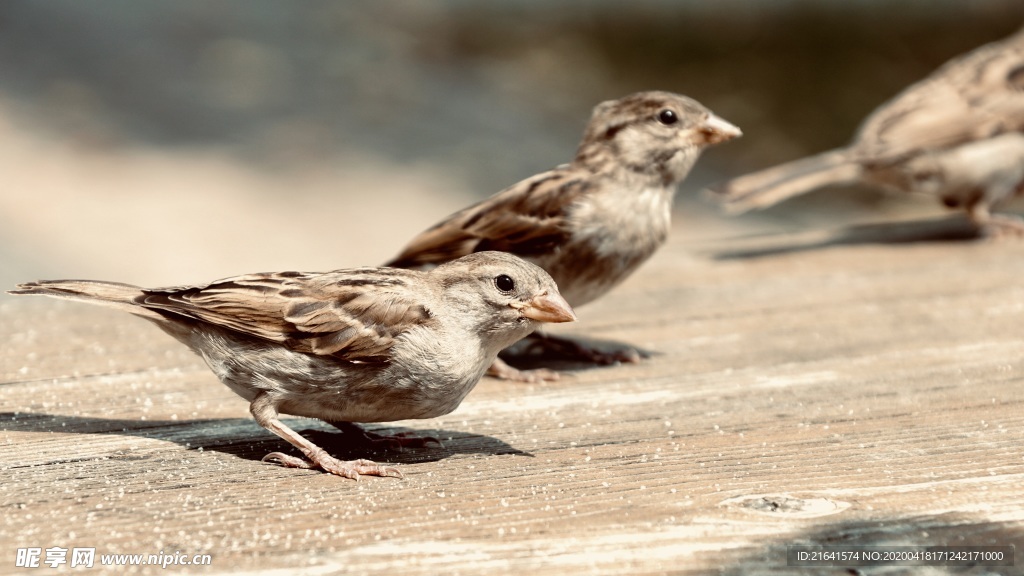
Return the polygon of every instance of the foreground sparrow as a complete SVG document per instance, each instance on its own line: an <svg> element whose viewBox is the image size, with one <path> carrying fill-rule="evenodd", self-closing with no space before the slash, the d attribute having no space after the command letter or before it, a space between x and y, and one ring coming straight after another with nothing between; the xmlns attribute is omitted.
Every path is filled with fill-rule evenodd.
<svg viewBox="0 0 1024 576"><path fill-rule="evenodd" d="M764 208L791 197L833 184L866 183L900 191L935 194L947 207L964 209L974 223L987 232L1024 231L1024 223L1010 217L990 215L991 206L1024 190L1024 178L1020 177L1021 145L1019 134L1024 132L1024 29L1006 39L983 46L948 62L925 79L909 87L868 116L848 146L736 178L712 190L729 211L736 213Z"/></svg>
<svg viewBox="0 0 1024 576"><path fill-rule="evenodd" d="M498 250L516 254L544 268L554 278L567 301L576 307L598 298L631 274L665 242L670 226L671 207L677 184L684 179L705 147L740 136L739 130L690 98L666 92L642 92L596 105L573 162L522 181L483 201L459 211L414 238L402 253L385 265L406 268L427 268L477 251ZM633 348L608 354L547 336L541 339L550 345L567 346L594 362L639 361L640 354ZM532 380L556 377L547 370L520 372L498 360L489 373L509 379Z"/></svg>
<svg viewBox="0 0 1024 576"><path fill-rule="evenodd" d="M12 294L38 294L108 305L150 320L201 356L223 383L250 402L250 411L259 424L298 448L309 461L275 452L264 457L290 467L314 468L356 480L360 474L401 477L399 470L365 460L339 461L280 421L279 413L318 418L344 429L352 422L375 422L434 417L452 412L477 383L500 350L529 334L542 322L564 322L576 319L548 273L507 253L485 252L458 259L428 272L385 268L361 268L322 273L283 272L242 275L199 286L147 289L119 283L71 280L44 281L20 285Z"/></svg>

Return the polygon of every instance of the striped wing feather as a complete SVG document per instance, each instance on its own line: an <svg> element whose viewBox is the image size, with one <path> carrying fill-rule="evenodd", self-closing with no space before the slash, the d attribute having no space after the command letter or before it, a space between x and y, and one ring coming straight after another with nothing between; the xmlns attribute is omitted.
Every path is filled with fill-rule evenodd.
<svg viewBox="0 0 1024 576"><path fill-rule="evenodd" d="M319 355L328 355L350 361L383 362L398 336L412 327L430 322L431 315L422 294L412 288L414 271L364 269L314 274L289 272L245 275L217 281L204 286L145 290L138 303L147 308L189 317L251 336L284 344L292 350Z"/></svg>
<svg viewBox="0 0 1024 576"><path fill-rule="evenodd" d="M415 267L446 262L474 252L493 250L525 256L542 253L567 240L567 215L569 208L586 190L587 176L578 169L566 166L531 177L451 216L413 239L402 253L386 265L398 267Z"/></svg>

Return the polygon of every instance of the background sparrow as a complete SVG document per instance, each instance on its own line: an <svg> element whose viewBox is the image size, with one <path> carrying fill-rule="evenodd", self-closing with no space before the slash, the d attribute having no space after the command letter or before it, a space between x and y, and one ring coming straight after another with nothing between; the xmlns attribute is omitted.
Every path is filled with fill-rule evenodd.
<svg viewBox="0 0 1024 576"><path fill-rule="evenodd" d="M290 467L314 468L357 480L360 474L402 477L397 469L365 460L339 461L280 421L279 413L318 418L345 430L350 422L375 422L434 417L452 412L473 388L501 349L531 333L540 322L569 322L576 318L549 275L536 266L504 253L482 251L425 272L387 268L360 268L321 273L288 272L251 274L219 280L206 285L151 289L110 282L67 280L44 281L20 285L12 294L39 294L112 306L150 320L201 356L223 383L250 402L250 411L259 424L297 447L309 461L275 452L264 457Z"/></svg>
<svg viewBox="0 0 1024 576"><path fill-rule="evenodd" d="M990 215L991 206L1024 190L1024 179L1021 175L1022 144L1018 134L1024 132L1024 29L1004 40L986 45L948 62L924 80L910 86L867 117L848 146L743 176L712 188L728 211L735 213L765 208L788 198L828 185L866 183L900 191L935 194L947 207L964 209L974 223L986 231L1008 230L1023 232L1024 224L1016 218Z"/></svg>
<svg viewBox="0 0 1024 576"><path fill-rule="evenodd" d="M554 278L567 301L577 307L598 298L631 274L665 242L670 227L671 207L677 184L685 178L705 147L737 137L742 132L692 99L669 92L638 92L617 100L606 101L595 107L573 162L529 178L452 215L414 238L387 266L407 268L430 267L477 251L496 250L513 253L541 266ZM593 350L575 342L544 336L541 342L569 348L594 362L638 361L641 355L633 348L609 353ZM509 379L534 380L556 377L552 371L518 371L499 360L489 373Z"/></svg>

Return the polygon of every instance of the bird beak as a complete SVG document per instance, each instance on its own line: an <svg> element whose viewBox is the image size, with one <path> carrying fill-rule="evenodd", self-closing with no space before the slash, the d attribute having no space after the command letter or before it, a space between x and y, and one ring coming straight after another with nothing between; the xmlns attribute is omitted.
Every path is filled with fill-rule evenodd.
<svg viewBox="0 0 1024 576"><path fill-rule="evenodd" d="M712 113L708 117L698 129L707 144L716 144L727 141L742 135L741 130L737 127Z"/></svg>
<svg viewBox="0 0 1024 576"><path fill-rule="evenodd" d="M577 317L571 307L560 294L544 292L523 304L516 303L513 306L519 309L522 316L536 321L556 323L575 321Z"/></svg>

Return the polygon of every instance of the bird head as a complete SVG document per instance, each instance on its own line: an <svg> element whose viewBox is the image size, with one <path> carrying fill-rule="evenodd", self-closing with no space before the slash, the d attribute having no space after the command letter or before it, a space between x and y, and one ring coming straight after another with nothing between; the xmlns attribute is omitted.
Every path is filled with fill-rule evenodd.
<svg viewBox="0 0 1024 576"><path fill-rule="evenodd" d="M429 273L441 275L444 299L459 311L459 316L474 330L493 342L497 349L506 347L526 336L542 323L572 322L577 318L571 307L559 293L555 281L543 269L516 256L504 252L485 251L471 254L439 266Z"/></svg>
<svg viewBox="0 0 1024 576"><path fill-rule="evenodd" d="M649 177L667 186L674 185L684 179L705 147L730 140L741 135L740 129L719 117L693 99L668 92L653 91L636 93L616 100L605 101L595 107L574 161L596 172L620 170Z"/></svg>

